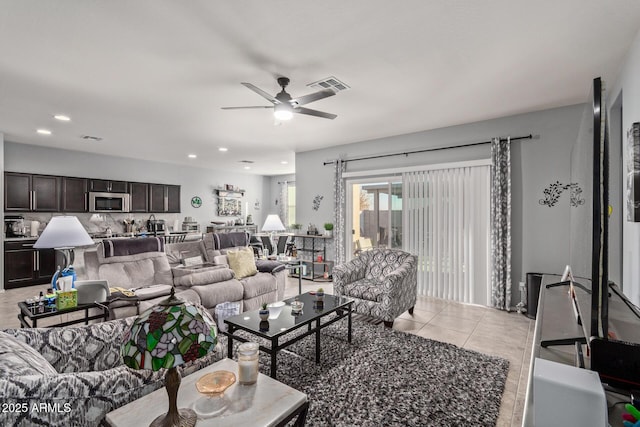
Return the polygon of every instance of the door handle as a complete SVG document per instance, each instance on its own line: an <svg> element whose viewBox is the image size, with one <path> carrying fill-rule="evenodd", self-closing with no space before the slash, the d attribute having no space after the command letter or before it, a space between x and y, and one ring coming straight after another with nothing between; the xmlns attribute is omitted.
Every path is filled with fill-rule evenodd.
<svg viewBox="0 0 640 427"><path fill-rule="evenodd" d="M40 260L39 251L35 251L34 254L35 254L36 264L36 271L39 271L40 269Z"/></svg>

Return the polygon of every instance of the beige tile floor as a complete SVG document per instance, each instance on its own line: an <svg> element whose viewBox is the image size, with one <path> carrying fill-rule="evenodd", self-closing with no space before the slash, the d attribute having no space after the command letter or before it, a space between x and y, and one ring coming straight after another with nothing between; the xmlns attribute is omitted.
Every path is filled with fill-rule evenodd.
<svg viewBox="0 0 640 427"><path fill-rule="evenodd" d="M432 339L447 342L468 349L505 358L510 361L510 365L497 427L518 426L522 425L522 419L534 328L534 322L526 317L516 313L509 313L485 307L464 304L427 297L419 297L413 315L404 312L394 323L392 328ZM8 290L0 294L0 328L19 328L17 302L38 294L40 290L46 291L47 285ZM314 290L321 286L328 293L333 292L331 283L321 283L302 280L302 292ZM295 296L298 291L298 279L288 278L285 296ZM45 326L71 318L71 314L43 320L37 326ZM75 316L83 315L77 312Z"/></svg>

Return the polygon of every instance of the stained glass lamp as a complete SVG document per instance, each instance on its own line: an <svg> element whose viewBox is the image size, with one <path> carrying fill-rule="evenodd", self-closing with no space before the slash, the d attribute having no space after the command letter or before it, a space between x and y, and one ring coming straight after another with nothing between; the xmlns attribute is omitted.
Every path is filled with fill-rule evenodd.
<svg viewBox="0 0 640 427"><path fill-rule="evenodd" d="M151 426L178 426L193 427L198 419L192 409L177 409L177 394L181 379L177 367L203 357L214 350L217 339L217 330L211 315L202 307L175 297L173 288L170 297L140 314L125 336L122 353L125 364L134 369L150 369L154 371L166 368L165 383L169 400L169 411L165 414L161 415L152 422Z"/></svg>

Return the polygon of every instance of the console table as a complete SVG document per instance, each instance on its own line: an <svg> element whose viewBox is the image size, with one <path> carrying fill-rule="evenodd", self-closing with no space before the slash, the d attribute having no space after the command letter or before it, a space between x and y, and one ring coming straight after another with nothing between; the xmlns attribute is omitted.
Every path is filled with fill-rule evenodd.
<svg viewBox="0 0 640 427"><path fill-rule="evenodd" d="M582 325L578 324L574 312L573 303L569 295L567 286L552 286L561 281L561 276L546 274L542 276L528 378L522 427L534 427L533 375L536 358L548 360L569 365L576 366L576 341L581 343L584 355L585 368L590 369L585 343L590 321L588 316L582 320ZM623 408L619 405L612 406L616 402L625 400L625 396L610 392L606 392L607 401L609 408L609 422L611 426L622 426L621 416ZM610 300L609 310L610 328L615 327L616 323L637 324L637 319L630 318L624 311L619 302ZM576 297L581 307L590 307L590 294L585 290L575 286ZM626 322L619 322L622 318Z"/></svg>
<svg viewBox="0 0 640 427"><path fill-rule="evenodd" d="M302 242L302 246L297 247L298 255L309 259L302 259L302 263L308 265L307 274L302 278L314 281L326 281L331 282L330 278L334 262L326 259L326 242L333 237L321 235L294 234L293 238L297 241L299 238ZM322 255L322 261L317 260L318 255ZM321 269L319 273L316 273L316 268ZM325 278L325 273L330 276Z"/></svg>

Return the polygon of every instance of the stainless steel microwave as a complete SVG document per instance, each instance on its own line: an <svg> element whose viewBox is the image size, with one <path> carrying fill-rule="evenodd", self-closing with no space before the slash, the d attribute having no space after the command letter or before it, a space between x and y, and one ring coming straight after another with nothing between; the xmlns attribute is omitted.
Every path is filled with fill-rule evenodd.
<svg viewBox="0 0 640 427"><path fill-rule="evenodd" d="M125 193L89 192L89 212L129 212L130 206L130 195Z"/></svg>

